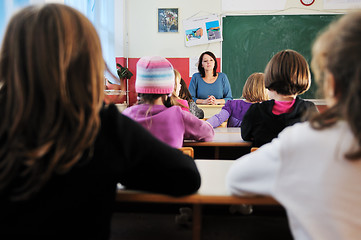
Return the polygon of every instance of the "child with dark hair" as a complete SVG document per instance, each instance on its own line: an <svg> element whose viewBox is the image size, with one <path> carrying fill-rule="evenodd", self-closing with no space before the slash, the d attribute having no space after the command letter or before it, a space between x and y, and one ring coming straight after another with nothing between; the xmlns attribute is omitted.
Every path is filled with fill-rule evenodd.
<svg viewBox="0 0 361 240"><path fill-rule="evenodd" d="M205 118L204 117L204 111L200 108L197 105L193 100L191 95L188 89L185 81L181 78L180 81L180 85L181 85L179 93L179 98L186 100L188 103L189 111L198 118L201 119Z"/></svg>
<svg viewBox="0 0 361 240"><path fill-rule="evenodd" d="M304 120L305 114L312 112L317 112L317 109L313 102L303 100L298 96L309 89L311 82L311 77L309 67L305 58L298 52L291 50L283 50L274 55L267 65L265 71L265 87L269 90L268 95L271 100L260 103L256 103L251 106L245 115L241 124L241 135L244 140L253 142L253 147L259 147L269 142L279 134L283 129L296 123Z"/></svg>
<svg viewBox="0 0 361 240"><path fill-rule="evenodd" d="M324 94L328 109L312 117L309 122L298 123L282 131L276 139L252 153L248 154L234 162L227 176L226 183L231 193L238 196L261 195L269 195L274 198L286 209L291 230L295 240L325 239L329 240L350 239L358 239L361 234L361 167L361 107L361 10L343 16L318 37L312 48L312 68Z"/></svg>

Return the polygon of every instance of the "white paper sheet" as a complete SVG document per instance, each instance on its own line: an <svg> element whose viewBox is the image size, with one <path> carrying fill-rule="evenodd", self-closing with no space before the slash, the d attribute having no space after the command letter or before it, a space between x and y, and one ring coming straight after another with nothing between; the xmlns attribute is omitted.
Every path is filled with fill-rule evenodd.
<svg viewBox="0 0 361 240"><path fill-rule="evenodd" d="M189 77L192 77L194 73L197 73L198 71L198 61L199 57L190 57L189 60Z"/></svg>
<svg viewBox="0 0 361 240"><path fill-rule="evenodd" d="M183 27L185 30L185 45L188 47L202 44L206 44L216 42L223 41L222 35L222 31L218 15L210 15L208 16L204 16L196 18L189 19L183 20Z"/></svg>

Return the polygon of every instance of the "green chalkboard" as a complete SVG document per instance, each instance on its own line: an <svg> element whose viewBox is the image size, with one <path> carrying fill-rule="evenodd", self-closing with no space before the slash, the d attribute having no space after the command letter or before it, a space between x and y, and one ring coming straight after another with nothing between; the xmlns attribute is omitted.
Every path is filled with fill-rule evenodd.
<svg viewBox="0 0 361 240"><path fill-rule="evenodd" d="M268 62L274 54L283 49L292 49L297 51L303 55L310 65L311 59L311 50L312 44L318 33L339 15L264 15L260 16L227 16L223 18L222 68L222 72L226 73L230 82L234 98L240 98L242 93L243 86L248 76L254 72L263 72ZM312 81L311 88L300 97L310 99L319 98L317 92L317 87L312 75Z"/></svg>

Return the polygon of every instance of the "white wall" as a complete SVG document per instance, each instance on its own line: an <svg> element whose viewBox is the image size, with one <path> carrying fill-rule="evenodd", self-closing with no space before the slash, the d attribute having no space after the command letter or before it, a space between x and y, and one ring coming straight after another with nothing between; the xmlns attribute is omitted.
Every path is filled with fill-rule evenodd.
<svg viewBox="0 0 361 240"><path fill-rule="evenodd" d="M146 55L161 55L167 57L198 57L204 50L209 50L215 53L218 58L222 56L221 50L222 46L221 43L215 43L190 47L186 47L184 43L184 31L182 21L192 16L203 16L211 14L225 15L228 14L234 15L253 14L312 14L335 13L345 13L347 10L341 10L325 11L323 8L323 0L316 0L312 6L308 7L303 6L299 0L287 0L285 10L281 11L252 11L244 12L240 11L234 12L222 12L221 6L222 0L124 0L126 3L126 17L125 24L127 24L128 44L125 44L125 48L128 47L128 51L125 50L125 57L136 58ZM179 8L179 33L158 33L157 28L157 8Z"/></svg>
<svg viewBox="0 0 361 240"><path fill-rule="evenodd" d="M199 13L197 16L207 15L215 13L219 14L221 11L221 4L220 0L126 0L128 5L126 10L128 14L127 22L129 33L129 57L134 58L141 57L147 55L160 55L166 57L182 57L199 56L200 53L206 50L209 50L215 53L218 58L220 56L221 46L219 43L214 43L207 45L202 45L191 47L185 47L184 40L184 31L182 21L187 18ZM178 8L179 14L179 22L178 33L158 33L157 16L157 8Z"/></svg>

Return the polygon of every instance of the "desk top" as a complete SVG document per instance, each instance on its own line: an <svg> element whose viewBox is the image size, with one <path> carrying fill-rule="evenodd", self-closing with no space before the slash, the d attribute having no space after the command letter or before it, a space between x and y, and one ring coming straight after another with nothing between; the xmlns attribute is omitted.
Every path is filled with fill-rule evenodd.
<svg viewBox="0 0 361 240"><path fill-rule="evenodd" d="M196 164L201 176L201 181L202 183L200 188L197 193L201 195L216 196L231 196L225 186L225 177L230 167L234 161L232 160L195 160Z"/></svg>
<svg viewBox="0 0 361 240"><path fill-rule="evenodd" d="M232 196L225 187L225 176L233 162L232 160L195 160L196 164L201 176L202 183L198 192L192 195L180 197L173 197L165 195L126 190L118 190L116 200L120 202L143 202L170 203L215 204L241 204L264 205L275 205L279 203L272 198L263 196L241 197Z"/></svg>
<svg viewBox="0 0 361 240"><path fill-rule="evenodd" d="M241 137L240 128L226 128L220 127L214 129L215 134L213 140L209 142L197 142L193 140L184 140L183 146L191 146L189 147L198 146L223 146L227 147L238 146L243 146L247 147L251 146L251 142L244 141Z"/></svg>
<svg viewBox="0 0 361 240"><path fill-rule="evenodd" d="M214 132L217 133L226 133L239 134L237 135L241 136L240 127L216 127L218 128L214 128Z"/></svg>
<svg viewBox="0 0 361 240"><path fill-rule="evenodd" d="M225 104L215 105L211 105L197 104L198 107L203 109L204 108L217 109L221 109L224 105Z"/></svg>

